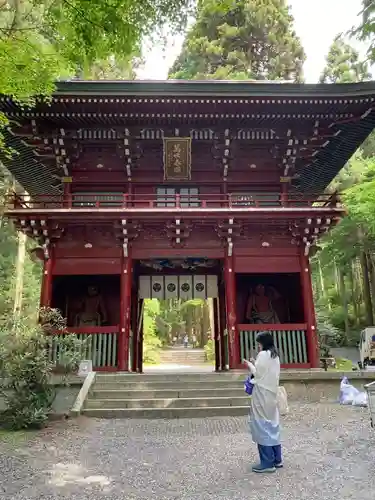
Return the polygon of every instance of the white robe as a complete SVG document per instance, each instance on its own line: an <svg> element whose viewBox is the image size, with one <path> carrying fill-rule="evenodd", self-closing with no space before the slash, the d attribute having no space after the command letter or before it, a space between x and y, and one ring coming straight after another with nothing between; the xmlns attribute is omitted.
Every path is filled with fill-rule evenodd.
<svg viewBox="0 0 375 500"><path fill-rule="evenodd" d="M255 364L248 362L248 368L254 377L252 381L254 384L251 401L250 424L250 429L252 436L254 442L264 446L275 446L280 444L279 414L277 400L280 372L280 362L279 357L272 358L270 351L261 351L258 355Z"/></svg>

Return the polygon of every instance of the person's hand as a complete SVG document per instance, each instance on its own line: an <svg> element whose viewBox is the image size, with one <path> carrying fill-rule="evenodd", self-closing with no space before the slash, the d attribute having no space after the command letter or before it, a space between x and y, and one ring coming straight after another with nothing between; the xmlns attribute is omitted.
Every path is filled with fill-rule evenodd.
<svg viewBox="0 0 375 500"><path fill-rule="evenodd" d="M255 359L253 358L251 358L250 361L253 365L255 363Z"/></svg>

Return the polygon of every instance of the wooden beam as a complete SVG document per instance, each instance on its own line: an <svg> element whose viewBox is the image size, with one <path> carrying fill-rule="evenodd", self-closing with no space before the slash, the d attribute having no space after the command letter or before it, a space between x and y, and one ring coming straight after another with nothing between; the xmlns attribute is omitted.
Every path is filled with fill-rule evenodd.
<svg viewBox="0 0 375 500"><path fill-rule="evenodd" d="M229 368L234 368L240 364L239 341L237 326L236 305L236 284L234 266L234 259L233 255L229 255L228 250L227 251L224 262L225 291L226 301L226 320L228 336L229 360Z"/></svg>
<svg viewBox="0 0 375 500"><path fill-rule="evenodd" d="M132 278L133 264L129 249L128 251L123 253L121 259L121 275L120 298L120 323L118 349L118 369L121 371L129 371L129 344L131 325L131 300Z"/></svg>

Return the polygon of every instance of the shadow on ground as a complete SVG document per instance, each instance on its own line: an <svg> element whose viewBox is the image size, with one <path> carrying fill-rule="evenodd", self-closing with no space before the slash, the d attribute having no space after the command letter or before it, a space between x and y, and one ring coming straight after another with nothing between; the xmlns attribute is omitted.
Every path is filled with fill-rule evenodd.
<svg viewBox="0 0 375 500"><path fill-rule="evenodd" d="M94 420L83 419L57 424L28 439L1 441L0 472L0 497L14 500L61 499L97 500L106 498L126 500L212 500L269 500L358 499L359 490L361 500L373 500L375 488L373 469L375 458L375 435L370 427L367 409L356 408L327 404L294 404L284 422L285 469L271 476L256 476L249 471L255 458L255 448L249 437L246 418L185 419L168 421L160 420Z"/></svg>

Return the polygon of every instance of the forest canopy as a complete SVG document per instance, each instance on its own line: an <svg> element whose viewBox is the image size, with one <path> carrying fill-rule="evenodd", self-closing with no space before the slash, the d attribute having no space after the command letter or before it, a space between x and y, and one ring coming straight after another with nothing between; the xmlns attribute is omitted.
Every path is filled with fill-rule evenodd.
<svg viewBox="0 0 375 500"><path fill-rule="evenodd" d="M239 0L223 11L221 4L214 0L200 0L198 7L195 22L188 32L181 52L170 71L169 78L192 80L190 79L245 80L284 80L301 81L305 55L302 45L293 28L293 19L286 1L282 0Z"/></svg>

